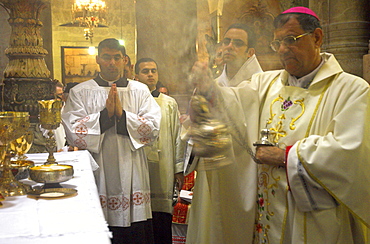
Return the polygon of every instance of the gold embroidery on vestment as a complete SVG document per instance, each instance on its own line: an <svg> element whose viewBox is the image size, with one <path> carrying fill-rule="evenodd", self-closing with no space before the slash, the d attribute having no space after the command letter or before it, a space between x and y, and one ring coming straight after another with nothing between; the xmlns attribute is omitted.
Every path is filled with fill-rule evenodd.
<svg viewBox="0 0 370 244"><path fill-rule="evenodd" d="M273 139L272 139L274 143L278 143L280 139L281 138L286 136L288 132L284 130L284 122L286 119L286 112L288 109L284 111L283 111L281 115L278 116L278 120L275 126L270 128L271 135ZM299 115L296 117L292 117L290 122L289 124L289 128L290 130L294 130L296 129L295 122L301 118L305 111L304 98L300 99L298 99L293 101L293 105L298 105L301 107L301 111ZM275 104L276 102L284 103L285 99L280 95L272 101L270 105L270 116L268 120L267 121L267 125L272 123L274 118L277 114L278 113L273 113L273 108Z"/></svg>
<svg viewBox="0 0 370 244"><path fill-rule="evenodd" d="M304 103L304 97L303 99L294 101L293 103L295 104L299 104L301 106L302 110L300 114L295 118L292 118L292 120L290 124L290 128L291 130L295 130L296 127L294 126L295 124L294 125L295 121L296 121L303 115L305 111L305 107L303 101Z"/></svg>

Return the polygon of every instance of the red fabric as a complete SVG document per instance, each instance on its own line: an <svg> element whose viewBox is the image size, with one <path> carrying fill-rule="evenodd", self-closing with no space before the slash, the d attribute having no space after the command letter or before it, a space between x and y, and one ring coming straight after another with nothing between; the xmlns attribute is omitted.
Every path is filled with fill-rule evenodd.
<svg viewBox="0 0 370 244"><path fill-rule="evenodd" d="M176 223L185 224L187 223L186 220L188 212L189 204L182 203L179 197L179 200L174 207L172 219L172 222ZM184 177L184 183L182 187L182 191L183 190L191 191L194 186L195 177L195 173L194 171Z"/></svg>
<svg viewBox="0 0 370 244"><path fill-rule="evenodd" d="M286 176L288 185L288 189L290 192L290 187L288 175L288 166L287 168L288 164L288 156L289 152L292 147L293 146L287 146L285 152L285 162Z"/></svg>
<svg viewBox="0 0 370 244"><path fill-rule="evenodd" d="M186 219L188 211L188 204L183 204L185 203L178 202L174 207L173 215L172 218L172 222L177 223L184 224L186 223Z"/></svg>
<svg viewBox="0 0 370 244"><path fill-rule="evenodd" d="M296 13L307 14L313 16L319 20L320 20L318 16L317 16L315 12L308 8L304 7L294 7L292 8L291 8L281 13L284 14L289 14L293 13L292 14Z"/></svg>
<svg viewBox="0 0 370 244"><path fill-rule="evenodd" d="M172 236L172 244L185 244L186 242L186 237L176 236Z"/></svg>
<svg viewBox="0 0 370 244"><path fill-rule="evenodd" d="M194 188L194 183L195 173L194 171L184 177L184 183L182 187L182 190L186 190L188 191L192 190L193 186Z"/></svg>

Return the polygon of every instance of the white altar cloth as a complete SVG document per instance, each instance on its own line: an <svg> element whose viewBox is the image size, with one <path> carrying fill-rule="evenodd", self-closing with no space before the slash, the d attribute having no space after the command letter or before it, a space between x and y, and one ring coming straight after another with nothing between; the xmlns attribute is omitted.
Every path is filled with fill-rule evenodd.
<svg viewBox="0 0 370 244"><path fill-rule="evenodd" d="M74 176L71 180L61 183L62 187L77 189L77 195L68 197L47 199L22 196L7 197L0 208L0 244L30 244L34 243L41 244L66 244L97 243L102 244L107 243L111 243L109 238L110 233L102 211L96 186L92 170L98 168L96 163L88 151L81 151L53 153L58 163L72 165L74 169ZM38 154L27 154L29 160L35 161L35 165L40 165L44 163L48 157L48 153L40 153ZM31 185L37 185L37 183L31 180L22 180L21 182Z"/></svg>

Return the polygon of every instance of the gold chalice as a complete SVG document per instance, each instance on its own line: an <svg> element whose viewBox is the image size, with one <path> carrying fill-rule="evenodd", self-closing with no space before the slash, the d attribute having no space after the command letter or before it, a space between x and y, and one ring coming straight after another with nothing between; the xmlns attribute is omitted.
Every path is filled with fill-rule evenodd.
<svg viewBox="0 0 370 244"><path fill-rule="evenodd" d="M12 112L0 112L0 140L2 144L0 147L0 158L2 162L1 165L3 173L0 179L0 193L4 196L10 196L25 195L29 189L29 186L23 184L17 181L14 177L12 171L10 160L11 156L8 152L8 144L12 141L20 137L27 132L30 125L29 120L29 112Z"/></svg>
<svg viewBox="0 0 370 244"><path fill-rule="evenodd" d="M60 125L61 120L61 116L62 100L41 100L43 101L38 101L39 105L40 117L40 124L42 128L48 130L48 137L46 143L46 147L48 151L49 155L47 161L43 165L39 166L35 166L30 168L30 178L36 182L44 183L42 191L34 190L30 194L41 193L39 194L45 193L45 189L56 189L55 192L60 192L60 188L63 188L59 183L69 180L73 177L73 166L69 165L58 164L53 156L53 152L56 146L55 138L53 130L57 129Z"/></svg>
<svg viewBox="0 0 370 244"><path fill-rule="evenodd" d="M53 152L56 146L56 143L54 134L53 130L57 129L59 126L61 122L61 114L62 102L63 101L54 99L52 100L44 100L38 101L40 114L40 123L41 127L47 130L48 130L48 137L46 140L46 147L49 154L46 164L52 164L56 163L56 161L53 155Z"/></svg>

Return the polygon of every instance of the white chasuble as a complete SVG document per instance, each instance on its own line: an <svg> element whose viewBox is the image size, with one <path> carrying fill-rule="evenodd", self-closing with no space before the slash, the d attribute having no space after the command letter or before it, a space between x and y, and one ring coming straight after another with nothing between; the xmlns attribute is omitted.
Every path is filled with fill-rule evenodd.
<svg viewBox="0 0 370 244"><path fill-rule="evenodd" d="M155 97L156 101L161 108L161 126L160 133L156 141L149 146L145 147L145 151L147 155L150 177L152 211L171 213L172 215L173 209L172 205L173 201L174 179L174 174L184 171L183 170L184 143L180 139L180 126L178 105L175 99L164 94L160 93L159 97Z"/></svg>
<svg viewBox="0 0 370 244"><path fill-rule="evenodd" d="M215 206L214 217L219 222L205 221L212 235L200 243L252 243L245 234L250 230L249 222L244 219L246 215L239 211L238 206L252 204L256 206L256 223L254 227L254 243L343 243L364 243L362 226L370 227L370 165L369 161L370 149L370 125L369 86L363 79L344 72L333 55L324 53L322 57L325 61L307 89L288 86L286 71L271 71L254 75L249 83L240 84L237 88L222 87L217 89L219 101L224 107L225 115L229 120L234 147L235 163L213 172L199 172L212 177L202 178L202 191L198 191L196 182L193 201L197 198L212 207ZM252 143L258 139L260 129L269 128L271 139L281 147L292 146L289 152L286 168L266 165L258 165L258 172L251 167L251 158L247 153L248 147L253 148ZM201 219L209 209L192 209L189 216ZM219 233L231 233L233 229L239 231L244 238L230 237ZM229 209L222 207L225 202L231 203ZM225 213L229 215L229 221L224 222ZM187 243L196 243L193 238ZM255 197L247 193L256 192ZM210 194L200 194L208 190ZM187 233L192 236L200 233ZM243 165L250 165L242 170ZM198 231L194 226L191 231Z"/></svg>
<svg viewBox="0 0 370 244"><path fill-rule="evenodd" d="M261 111L260 120L260 129L269 128L271 139L281 147L288 146L293 146L289 152L287 163L287 168L267 165L258 165L258 189L256 230L255 243L364 243L361 226L361 222L369 227L370 213L370 192L369 181L370 166L368 157L369 153L369 131L366 116L369 117L368 106L368 84L362 79L343 72L333 55L324 54L323 58L327 59L307 89L287 86L287 75L285 71L269 72L253 78L251 83L260 88Z"/></svg>
<svg viewBox="0 0 370 244"><path fill-rule="evenodd" d="M155 140L159 132L161 114L159 107L150 93L146 85L130 80L127 87L117 87L117 91L124 110L126 114L126 123L129 136L118 134L115 125L107 130L102 135L99 121L100 113L105 107L110 87L101 87L93 80L89 80L78 85L71 89L62 117L66 132L67 139L70 145L76 146L80 149L89 149L99 166L98 170L94 172L102 206L106 219L110 226L128 227L133 222L144 221L151 218L149 174L145 153L143 147Z"/></svg>

